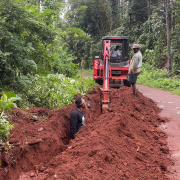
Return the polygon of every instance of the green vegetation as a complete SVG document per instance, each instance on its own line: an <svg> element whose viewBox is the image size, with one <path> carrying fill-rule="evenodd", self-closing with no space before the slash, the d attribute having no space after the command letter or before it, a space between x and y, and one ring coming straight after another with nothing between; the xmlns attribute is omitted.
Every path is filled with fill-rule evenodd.
<svg viewBox="0 0 180 180"><path fill-rule="evenodd" d="M79 51L85 52L78 55L77 62L80 63L81 59L85 59L87 61L85 67L86 68L92 68L94 55L98 55L101 56L101 40L102 36L129 36L130 45L132 46L133 43L138 43L142 46L141 50L144 55L145 53L147 58L144 58L145 61L150 59L150 63L157 68L161 69L165 67L168 68L167 53L167 41L165 3L167 1L161 0L121 0L123 1L111 0L110 1L102 0L101 1L95 0L87 1L89 0L79 0L77 1L69 0L70 8L66 15L67 23L70 26L79 28L85 31L91 37L91 41L86 41L86 45L79 46ZM179 72L180 68L180 37L179 39L180 21L179 17L180 15L180 0L173 1L171 0L167 2L169 13L169 23L171 46L172 74L174 75ZM131 57L133 54L131 52Z"/></svg>
<svg viewBox="0 0 180 180"><path fill-rule="evenodd" d="M63 9L63 4L58 1L50 2L52 1L45 1L43 4L43 10L41 11L36 1L29 1L29 4L25 1L20 1L17 0L13 1L0 1L0 22L1 26L0 31L1 38L0 45L0 62L1 86L7 86L10 88L21 90L24 88L22 83L23 79L27 79L31 76L37 74L41 75L45 75L55 73L63 74L69 77L76 75L77 71L77 67L72 61L76 61L76 57L72 53L68 51L69 43L70 39L75 36L78 41L80 42L88 38L83 31L77 28L76 29L70 28L62 29L61 26L62 21L59 17L59 12Z"/></svg>
<svg viewBox="0 0 180 180"><path fill-rule="evenodd" d="M155 88L158 88L166 91L171 92L175 94L180 95L180 79L179 81L180 76L176 76L172 78L168 78L168 73L167 69L162 69L164 70L157 69L151 65L150 65L147 63L146 63L142 66L140 75L139 75L137 83L140 84Z"/></svg>
<svg viewBox="0 0 180 180"><path fill-rule="evenodd" d="M12 91L19 95L24 100L17 104L23 108L34 106L41 106L49 108L61 107L72 102L74 97L77 92L84 93L88 88L97 85L90 79L84 79L84 86L82 89L80 80L76 77L78 72L77 66L78 64L78 58L83 50L79 47L85 45L86 41L90 41L91 38L82 30L76 27L71 27L65 24L58 14L63 11L64 5L61 0L55 0L51 1L47 0L42 0L40 5L40 1L28 1L24 0L4 1L4 0L0 2L0 60L0 91ZM75 83L70 83L74 79ZM62 77L59 80L58 77Z"/></svg>
<svg viewBox="0 0 180 180"><path fill-rule="evenodd" d="M91 35L91 44L85 49L89 48L90 53L87 59L88 61L85 66L86 68L91 69L93 62L93 57L97 55L101 56L101 40L102 36L129 36L130 46L134 43L138 43L142 46L141 51L143 55L143 63L145 63L142 68L142 72L139 78L139 83L152 87L158 88L178 94L180 94L179 82L180 64L180 40L179 36L180 26L180 0L174 0L167 1L169 24L170 33L169 38L171 41L171 47L172 75L169 79L167 70L169 66L168 62L167 43L166 10L165 5L166 1L162 0L124 0L120 1L112 0L108 1L104 0L99 1L97 0L88 1L82 0L75 1L69 0L71 7L67 15L67 19L70 26L74 26L82 29L87 33ZM133 54L133 51L129 53L132 58ZM85 59L83 55L82 53L80 58ZM90 74L84 71L84 74ZM84 49L84 45L80 48Z"/></svg>
<svg viewBox="0 0 180 180"><path fill-rule="evenodd" d="M17 104L23 108L35 106L41 106L50 108L50 109L66 105L73 101L74 96L77 92L84 93L88 88L96 85L92 79L84 79L84 88L82 90L80 76L81 72L78 69L83 59L84 63L84 74L92 75L93 71L94 55L101 56L102 49L102 36L129 36L130 47L134 43L138 43L142 45L143 60L146 64L142 69L142 73L139 79L139 83L164 89L178 94L180 65L180 40L179 36L180 26L180 0L168 1L171 48L172 72L173 77L168 79L166 69L168 68L167 55L167 46L166 17L164 0L123 0L119 1L115 0L80 0L76 1L72 0L67 0L65 5L64 0L15 0L11 1L1 0L0 3L0 91L12 91L19 95L24 100ZM131 57L134 52L130 52Z"/></svg>
<svg viewBox="0 0 180 180"><path fill-rule="evenodd" d="M93 76L93 68L91 69L83 69L83 73L84 75L88 75ZM81 76L82 71L80 68L78 71L79 76L80 74Z"/></svg>
<svg viewBox="0 0 180 180"><path fill-rule="evenodd" d="M0 145L2 142L6 142L7 139L10 133L10 129L11 130L15 127L9 123L7 119L7 117L5 113L10 113L12 112L10 108L13 107L13 108L17 108L16 104L14 102L18 100L20 100L22 99L15 94L16 93L11 92L7 92L5 93L1 93L0 96L1 94L0 105Z"/></svg>
<svg viewBox="0 0 180 180"><path fill-rule="evenodd" d="M75 79L66 77L62 74L49 74L46 76L41 76L37 75L32 79L32 83L28 90L24 93L23 101L21 102L21 106L24 107L28 106L45 107L50 109L54 109L55 108L60 107L71 104L74 100L75 95L78 93L84 94L89 88L97 86L97 85L93 80L93 79L83 77L83 85L82 87L82 82L80 77L78 75ZM28 102L31 104L27 105L27 103Z"/></svg>
<svg viewBox="0 0 180 180"><path fill-rule="evenodd" d="M83 60L84 70L83 74L92 75L93 71L94 56L101 56L102 49L102 36L128 36L130 44L137 43L141 44L141 49L143 56L143 63L142 72L138 79L138 83L158 88L178 94L180 94L179 82L180 64L180 38L179 34L180 30L180 0L174 0L167 1L161 0L123 0L119 1L115 0L80 0L76 1L72 0L68 0L66 5L63 0L12 0L14 1L0 0L0 92L11 91L19 95L23 100L17 104L22 108L28 108L34 106L46 107L51 109L67 105L71 103L77 93L85 93L90 87L97 86L91 78L84 78L82 88L81 72L78 68ZM1 131L1 138L4 142L13 126L11 126L7 121L4 115L4 110L9 111L9 107L16 107L12 102L17 98L14 93L11 98L8 94L3 93L1 99L1 114L0 125ZM167 39L171 40L172 77L168 79L167 68L171 67L168 65ZM169 37L167 36L166 21L166 15L166 11L169 18L170 32ZM168 11L165 8L165 2L167 2ZM130 52L131 57L134 52Z"/></svg>

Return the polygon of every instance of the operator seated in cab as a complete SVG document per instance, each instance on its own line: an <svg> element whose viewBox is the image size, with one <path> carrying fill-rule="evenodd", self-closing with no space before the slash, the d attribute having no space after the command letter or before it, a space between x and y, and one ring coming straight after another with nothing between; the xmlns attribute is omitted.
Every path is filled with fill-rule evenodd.
<svg viewBox="0 0 180 180"><path fill-rule="evenodd" d="M111 50L110 55L111 53L111 57L120 57L120 53L119 48L121 46L117 45L115 49Z"/></svg>

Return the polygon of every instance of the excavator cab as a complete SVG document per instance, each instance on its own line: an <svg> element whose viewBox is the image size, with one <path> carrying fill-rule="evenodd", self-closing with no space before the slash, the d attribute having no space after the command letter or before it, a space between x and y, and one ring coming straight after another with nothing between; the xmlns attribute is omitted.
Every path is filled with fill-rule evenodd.
<svg viewBox="0 0 180 180"><path fill-rule="evenodd" d="M111 41L110 46L110 51L111 51L117 47L115 46L119 46L120 56L121 57L112 57L112 54L110 58L110 59L112 63L127 62L129 59L129 48L128 37L103 37L102 40L103 40L102 43L102 56L100 57L103 57L104 51L104 42L105 40L109 40Z"/></svg>
<svg viewBox="0 0 180 180"><path fill-rule="evenodd" d="M93 78L98 84L103 85L103 98L102 102L104 107L108 107L109 100L108 95L110 91L110 87L114 88L118 88L124 85L127 79L127 76L129 68L130 61L129 60L129 48L128 37L124 36L120 37L120 36L116 37L114 36L108 37L110 36L106 36L102 38L102 51L101 60L98 55L95 57L94 62L94 67ZM117 46L119 46L119 56L115 57L112 52L116 47Z"/></svg>

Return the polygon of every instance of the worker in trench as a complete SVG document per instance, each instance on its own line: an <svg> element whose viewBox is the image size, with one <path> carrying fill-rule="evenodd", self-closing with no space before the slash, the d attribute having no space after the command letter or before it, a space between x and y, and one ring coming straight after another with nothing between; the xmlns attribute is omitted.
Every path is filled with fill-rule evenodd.
<svg viewBox="0 0 180 180"><path fill-rule="evenodd" d="M78 132L80 127L84 125L85 125L85 115L84 110L86 110L87 109L85 100L83 98L79 97L75 100L75 103L77 108L71 113L70 120L70 134L69 136L70 140L76 139L75 138L75 136Z"/></svg>
<svg viewBox="0 0 180 180"><path fill-rule="evenodd" d="M132 58L129 68L128 76L127 80L131 83L134 97L138 96L137 95L136 84L137 78L140 73L140 68L142 65L142 55L140 51L140 45L138 44L134 44L133 46L133 50L135 54L134 55Z"/></svg>

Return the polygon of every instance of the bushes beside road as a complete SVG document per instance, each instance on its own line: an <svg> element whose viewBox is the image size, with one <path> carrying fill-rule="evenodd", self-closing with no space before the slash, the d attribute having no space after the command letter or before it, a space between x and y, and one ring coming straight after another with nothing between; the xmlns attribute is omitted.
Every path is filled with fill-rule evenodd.
<svg viewBox="0 0 180 180"><path fill-rule="evenodd" d="M138 79L137 83L143 85L155 88L158 88L166 91L171 92L175 94L180 95L180 79L179 81L180 75L177 75L170 78L168 77L168 73L167 69L162 69L164 70L157 69L150 65L146 63L145 62L141 68L141 72L138 78Z"/></svg>
<svg viewBox="0 0 180 180"><path fill-rule="evenodd" d="M78 93L84 94L89 88L97 86L97 84L92 80L94 79L84 77L83 80L83 87L82 84L81 77L77 76L74 78L69 78L65 76L62 74L50 74L46 76L41 76L37 75L31 79L32 83L31 86L28 86L28 89L23 93L22 94L24 101L21 102L20 106L24 108L27 107L33 107L31 106L40 107L45 107L51 109L68 105L72 103L75 96Z"/></svg>

